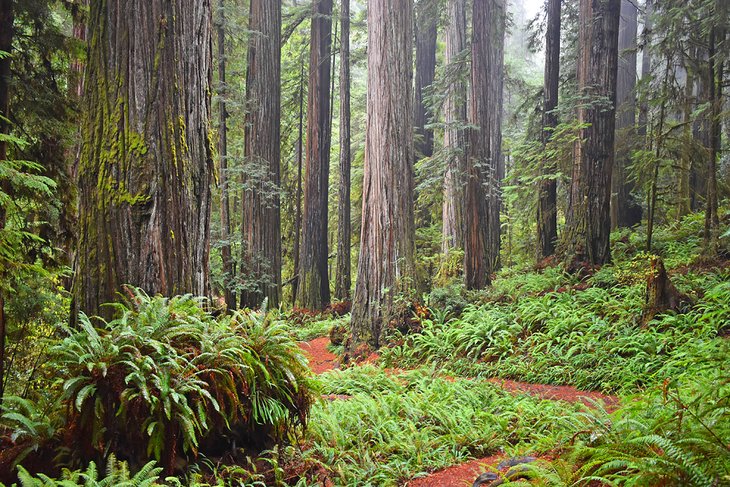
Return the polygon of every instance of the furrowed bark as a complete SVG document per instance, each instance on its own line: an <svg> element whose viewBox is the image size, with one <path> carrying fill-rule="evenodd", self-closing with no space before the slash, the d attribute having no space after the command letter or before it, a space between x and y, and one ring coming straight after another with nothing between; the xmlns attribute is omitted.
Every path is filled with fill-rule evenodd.
<svg viewBox="0 0 730 487"><path fill-rule="evenodd" d="M209 126L212 52L211 6L209 0L129 0L116 2L102 0L91 3L89 23L90 43L86 67L82 148L79 172L80 194L80 222L79 267L75 284L80 309L90 314L110 315L110 310L99 308L103 303L116 301L123 284L137 285L149 293L206 295L208 291L209 225L211 201L210 185L213 166Z"/></svg>

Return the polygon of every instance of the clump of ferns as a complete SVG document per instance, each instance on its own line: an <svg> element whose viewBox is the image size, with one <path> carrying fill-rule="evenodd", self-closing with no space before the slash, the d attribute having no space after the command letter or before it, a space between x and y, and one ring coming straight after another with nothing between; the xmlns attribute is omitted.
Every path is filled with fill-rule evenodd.
<svg viewBox="0 0 730 487"><path fill-rule="evenodd" d="M313 398L306 359L283 324L270 321L264 313L238 314L216 320L204 310L200 299L188 295L171 298L150 297L140 290L132 289L129 303L115 305L118 318L108 322L80 315L78 329L65 329L67 337L52 347L53 365L62 375L68 420L67 439L74 452L83 459L101 458L107 451L115 451L121 456L140 463L149 458L160 461L169 475L175 469L180 454L196 456L199 450L219 452L222 446L233 448L236 441L242 446L261 448L284 439L297 428L305 426L309 408Z"/></svg>

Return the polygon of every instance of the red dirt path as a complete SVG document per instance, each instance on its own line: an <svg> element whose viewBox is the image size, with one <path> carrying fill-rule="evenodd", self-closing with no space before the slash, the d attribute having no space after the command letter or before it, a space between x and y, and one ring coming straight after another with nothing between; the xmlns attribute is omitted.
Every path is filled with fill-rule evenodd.
<svg viewBox="0 0 730 487"><path fill-rule="evenodd" d="M329 351L327 348L330 342L328 337L321 337L309 342L304 342L299 345L305 352L309 358L310 362L310 367L315 374L320 374L333 369L338 368L339 364L338 357Z"/></svg>
<svg viewBox="0 0 730 487"><path fill-rule="evenodd" d="M615 410L619 402L617 397L596 392L582 391L570 386L559 386L539 384L533 384L498 378L492 378L490 382L501 387L508 392L524 393L547 400L560 400L572 403L582 402L591 408L591 400L603 401L608 411ZM410 487L459 487L470 486L477 476L496 467L499 462L506 458L502 455L495 455L488 457L474 460L435 472L425 477L413 480L406 484ZM329 343L328 337L322 337L300 345L310 359L310 366L316 375L339 367L338 357L326 349ZM333 396L324 397L328 400L346 399L347 396Z"/></svg>

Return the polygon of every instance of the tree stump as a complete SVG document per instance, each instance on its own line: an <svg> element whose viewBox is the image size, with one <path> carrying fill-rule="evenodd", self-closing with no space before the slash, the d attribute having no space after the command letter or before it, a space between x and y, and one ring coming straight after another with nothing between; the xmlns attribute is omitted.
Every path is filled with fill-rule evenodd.
<svg viewBox="0 0 730 487"><path fill-rule="evenodd" d="M646 298L646 302L642 320L643 324L647 324L657 315L670 310L675 311L680 311L683 304L687 302L689 298L679 292L669 278L662 259L658 257L652 257L650 264L650 271L647 277Z"/></svg>

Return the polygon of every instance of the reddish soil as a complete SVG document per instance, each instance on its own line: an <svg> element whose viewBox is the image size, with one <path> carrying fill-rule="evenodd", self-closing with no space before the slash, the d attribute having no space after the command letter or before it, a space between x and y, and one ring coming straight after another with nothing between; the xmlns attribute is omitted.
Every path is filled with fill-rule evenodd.
<svg viewBox="0 0 730 487"><path fill-rule="evenodd" d="M542 399L555 400L560 400L573 403L580 402L588 406L592 406L592 401L601 401L605 404L607 411L612 411L616 409L619 403L618 397L604 394L597 392L581 391L571 386L561 386L537 384L533 384L521 382L498 378L489 379L489 381L501 387L507 391L525 393Z"/></svg>
<svg viewBox="0 0 730 487"><path fill-rule="evenodd" d="M339 361L337 356L329 351L327 347L329 344L329 337L321 337L309 342L301 343L300 347L305 351L309 358L312 371L316 374L320 374L339 367Z"/></svg>
<svg viewBox="0 0 730 487"><path fill-rule="evenodd" d="M425 477L413 480L406 484L410 487L463 487L471 485L476 478L481 474L491 470L495 470L498 463L505 458L501 455L495 455L488 457L474 460L435 472Z"/></svg>

